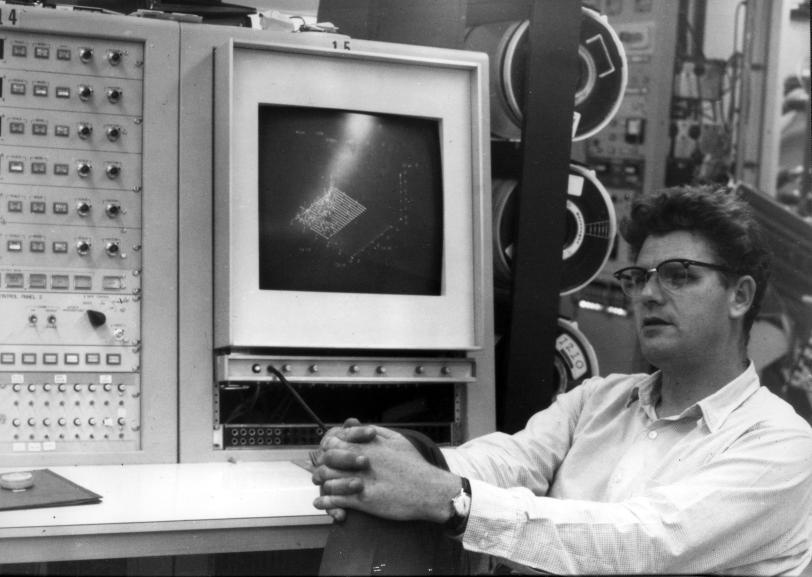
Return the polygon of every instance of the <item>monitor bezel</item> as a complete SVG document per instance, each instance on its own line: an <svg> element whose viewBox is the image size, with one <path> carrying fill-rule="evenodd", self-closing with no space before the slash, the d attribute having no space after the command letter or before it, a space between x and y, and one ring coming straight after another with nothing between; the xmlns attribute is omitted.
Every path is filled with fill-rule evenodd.
<svg viewBox="0 0 812 577"><path fill-rule="evenodd" d="M215 142L213 159L215 182L215 347L259 347L367 349L475 350L483 346L483 314L488 253L489 199L491 193L485 142L488 135L486 61L480 54L383 43L312 37L302 40L249 42L231 40L215 51ZM443 264L441 296L259 290L258 276L258 142L257 117L260 104L296 105L432 118L440 121L443 190Z"/></svg>

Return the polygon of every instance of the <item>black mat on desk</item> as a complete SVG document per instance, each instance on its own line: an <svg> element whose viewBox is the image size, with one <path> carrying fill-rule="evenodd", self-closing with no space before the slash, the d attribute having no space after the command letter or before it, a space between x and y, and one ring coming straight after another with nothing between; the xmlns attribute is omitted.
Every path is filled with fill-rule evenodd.
<svg viewBox="0 0 812 577"><path fill-rule="evenodd" d="M33 475L34 485L26 490L16 491L0 488L0 511L22 509L63 506L98 503L102 500L101 496L59 475L48 469L28 470Z"/></svg>

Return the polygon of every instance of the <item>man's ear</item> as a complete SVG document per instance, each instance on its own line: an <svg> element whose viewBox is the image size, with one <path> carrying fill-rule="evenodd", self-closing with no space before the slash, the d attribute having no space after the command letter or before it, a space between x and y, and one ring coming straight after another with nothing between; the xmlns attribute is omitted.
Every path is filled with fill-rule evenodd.
<svg viewBox="0 0 812 577"><path fill-rule="evenodd" d="M730 312L731 318L742 318L752 306L756 291L756 283L753 277L749 275L744 275L738 279L736 283L732 288L730 303Z"/></svg>

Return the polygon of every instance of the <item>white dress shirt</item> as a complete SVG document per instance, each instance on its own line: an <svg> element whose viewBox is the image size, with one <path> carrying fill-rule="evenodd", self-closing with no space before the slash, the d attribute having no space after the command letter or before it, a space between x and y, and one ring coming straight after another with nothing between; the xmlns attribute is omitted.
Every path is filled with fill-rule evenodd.
<svg viewBox="0 0 812 577"><path fill-rule="evenodd" d="M753 365L727 385L673 418L658 418L655 410L660 388L660 374L615 375L591 379L563 395L528 421L525 429L513 435L495 432L445 452L451 470L471 480L473 499L463 544L466 549L497 556L528 567L561 574L654 573L715 573L772 575L800 573L810 560L812 500L812 429L790 406L761 385Z"/></svg>

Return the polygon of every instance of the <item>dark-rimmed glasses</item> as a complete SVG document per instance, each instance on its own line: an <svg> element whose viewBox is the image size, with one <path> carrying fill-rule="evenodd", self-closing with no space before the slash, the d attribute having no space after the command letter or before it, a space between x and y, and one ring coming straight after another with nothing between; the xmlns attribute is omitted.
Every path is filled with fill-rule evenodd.
<svg viewBox="0 0 812 577"><path fill-rule="evenodd" d="M677 291L686 285L689 279L689 268L693 266L708 268L728 273L734 272L730 268L720 265L687 259L675 259L668 259L649 269L636 266L625 267L612 274L619 282L624 293L630 297L639 297L652 275L656 272L659 286L664 289L671 292Z"/></svg>

